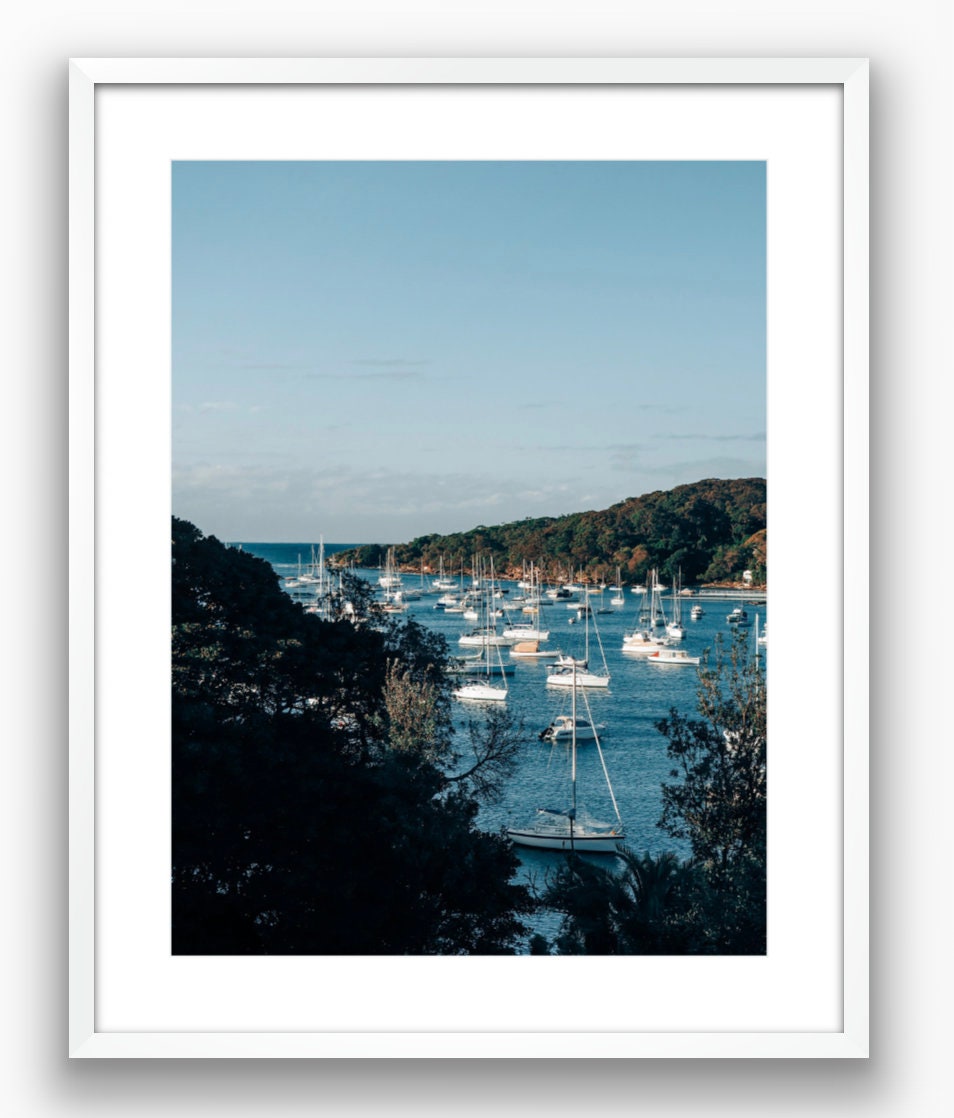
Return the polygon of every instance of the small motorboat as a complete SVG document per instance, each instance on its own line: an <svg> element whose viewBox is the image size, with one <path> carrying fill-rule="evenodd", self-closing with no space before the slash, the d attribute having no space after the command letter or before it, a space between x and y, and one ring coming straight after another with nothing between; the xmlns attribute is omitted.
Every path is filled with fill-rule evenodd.
<svg viewBox="0 0 954 1118"><path fill-rule="evenodd" d="M565 715L559 715L539 735L539 740L553 742L570 742L573 737L573 717ZM576 718L576 738L577 742L594 740L599 732L605 730L605 725L601 723L594 725L584 719Z"/></svg>
<svg viewBox="0 0 954 1118"><path fill-rule="evenodd" d="M662 648L646 657L648 663L686 665L699 665L701 657L697 656L690 656L686 650L674 648Z"/></svg>

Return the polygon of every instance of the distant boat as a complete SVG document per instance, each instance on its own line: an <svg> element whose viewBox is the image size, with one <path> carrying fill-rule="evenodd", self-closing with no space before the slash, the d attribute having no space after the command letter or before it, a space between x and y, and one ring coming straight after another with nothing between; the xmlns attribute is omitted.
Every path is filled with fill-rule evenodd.
<svg viewBox="0 0 954 1118"><path fill-rule="evenodd" d="M508 687L505 677L502 684L491 682L495 675L506 676L499 649L495 641L491 649L489 640L482 651L483 665L483 680L464 683L453 691L453 696L459 700L483 702L505 702L508 696ZM488 595L487 604L488 611L490 599Z"/></svg>
<svg viewBox="0 0 954 1118"><path fill-rule="evenodd" d="M483 679L472 683L464 683L454 690L454 698L482 702L506 702L509 690L505 676L513 674L513 666L509 673L500 658L500 648L494 648L493 653L497 658L497 665L491 662L491 648L483 648ZM499 674L505 677L502 683L492 683L493 676Z"/></svg>
<svg viewBox="0 0 954 1118"><path fill-rule="evenodd" d="M501 635L496 628L496 618L503 611L497 611L493 605L494 583L494 575L492 566L489 580L478 573L477 562L475 558L473 581L482 588L477 592L472 591L471 605L464 610L465 619L479 621L479 626L459 636L458 643L463 646L480 647L506 645L512 643L512 639Z"/></svg>
<svg viewBox="0 0 954 1118"><path fill-rule="evenodd" d="M541 650L537 641L521 641L514 645L510 649L510 657L518 659L556 659L560 654L557 650Z"/></svg>
<svg viewBox="0 0 954 1118"><path fill-rule="evenodd" d="M582 667L576 661L567 666L558 664L555 670L547 676L546 683L551 686L570 687L609 687L610 676L598 630L595 621L593 625L602 659L602 672L589 671L589 622L590 612L586 610L585 617L586 621L585 650Z"/></svg>
<svg viewBox="0 0 954 1118"><path fill-rule="evenodd" d="M539 735L539 740L557 743L567 741L571 741L575 730L577 742L596 740L597 732L605 730L605 725L601 723L595 725L585 719L578 718L574 720L572 716L564 715L558 715Z"/></svg>
<svg viewBox="0 0 954 1118"><path fill-rule="evenodd" d="M641 608L634 629L625 635L622 644L622 652L639 655L649 655L661 648L667 647L669 643L668 638L654 635L653 629L661 625L659 594L656 573L653 569L650 578L650 589L647 593L649 600L648 610Z"/></svg>
<svg viewBox="0 0 954 1118"><path fill-rule="evenodd" d="M681 601L680 594L681 568L678 577L674 579L673 588L673 601L672 605L673 611L672 618L666 626L666 630L669 637L673 640L682 640L685 635L685 630L682 624L681 615Z"/></svg>
<svg viewBox="0 0 954 1118"><path fill-rule="evenodd" d="M621 606L625 604L625 599L623 593L623 588L621 582L621 577L620 568L618 565L617 570L617 577L616 584L613 588L615 592L614 596L611 600L611 604L615 606Z"/></svg>
<svg viewBox="0 0 954 1118"><path fill-rule="evenodd" d="M746 627L750 624L747 612L743 607L736 607L727 615L726 620L728 624L736 625L740 627Z"/></svg>
<svg viewBox="0 0 954 1118"><path fill-rule="evenodd" d="M459 588L457 582L453 579L445 575L444 567L443 554L439 560L439 576L432 581L431 586L432 590L447 591L454 591Z"/></svg>
<svg viewBox="0 0 954 1118"><path fill-rule="evenodd" d="M378 583L381 588L387 590L394 590L401 586L402 580L395 568L394 547L388 548L386 563L384 572L379 576Z"/></svg>
<svg viewBox="0 0 954 1118"><path fill-rule="evenodd" d="M383 611L390 614L406 612L408 606L401 593L402 585L400 576L395 573L394 560L394 548L388 548L385 572L379 577L378 581L384 592L384 598Z"/></svg>
<svg viewBox="0 0 954 1118"><path fill-rule="evenodd" d="M454 691L454 696L457 700L487 702L506 701L508 692L506 685L500 686L494 684L481 682L465 683Z"/></svg>
<svg viewBox="0 0 954 1118"><path fill-rule="evenodd" d="M693 620L697 620L703 616L705 611L702 606L698 604L694 604L691 608L690 613L690 618Z"/></svg>
<svg viewBox="0 0 954 1118"><path fill-rule="evenodd" d="M657 570L653 570L650 592L651 603L650 610L650 628L665 627L666 620L662 604L662 597L663 585L659 579Z"/></svg>
<svg viewBox="0 0 954 1118"><path fill-rule="evenodd" d="M505 646L511 643L509 639L502 637L493 626L483 626L472 629L462 635L457 642L461 645L467 647L501 646Z"/></svg>
<svg viewBox="0 0 954 1118"><path fill-rule="evenodd" d="M515 666L511 664L496 663L492 657L488 659L487 649L484 649L475 656L463 657L450 657L447 673L454 675L494 675L509 676L515 674Z"/></svg>
<svg viewBox="0 0 954 1118"><path fill-rule="evenodd" d="M692 657L685 649L677 648L662 648L650 654L646 659L648 663L674 665L698 665L702 659L698 656Z"/></svg>
<svg viewBox="0 0 954 1118"><path fill-rule="evenodd" d="M550 636L549 630L540 628L538 621L537 623L512 623L504 628L501 635L509 641L546 641ZM529 578L529 589L532 599L534 592L534 567L531 563Z"/></svg>

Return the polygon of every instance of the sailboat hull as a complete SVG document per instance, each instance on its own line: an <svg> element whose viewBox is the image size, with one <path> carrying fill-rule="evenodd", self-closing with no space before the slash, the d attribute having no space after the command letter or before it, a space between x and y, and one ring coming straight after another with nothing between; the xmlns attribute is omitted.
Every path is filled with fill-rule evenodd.
<svg viewBox="0 0 954 1118"><path fill-rule="evenodd" d="M594 688L598 687L604 688L609 686L609 677L592 674L587 672L577 672L575 678L575 685L579 687ZM550 686L573 688L574 684L574 673L562 671L547 676L546 683Z"/></svg>
<svg viewBox="0 0 954 1118"><path fill-rule="evenodd" d="M472 683L465 685L454 691L454 695L457 699L481 702L503 702L507 700L507 690L503 688L498 688L492 685Z"/></svg>
<svg viewBox="0 0 954 1118"><path fill-rule="evenodd" d="M619 845L626 840L623 833L588 833L584 830L575 829L572 841L568 833L543 833L530 830L508 829L507 834L515 844L535 848L568 852L573 851L580 853L604 853L615 854Z"/></svg>

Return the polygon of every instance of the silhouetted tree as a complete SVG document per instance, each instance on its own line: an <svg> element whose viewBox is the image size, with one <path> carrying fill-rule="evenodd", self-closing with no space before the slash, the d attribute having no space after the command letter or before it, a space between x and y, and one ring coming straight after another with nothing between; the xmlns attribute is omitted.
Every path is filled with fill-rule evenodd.
<svg viewBox="0 0 954 1118"><path fill-rule="evenodd" d="M308 614L281 591L270 565L201 535L191 524L174 519L172 553L172 945L177 954L510 953L527 933L520 918L533 907L527 889L510 883L518 863L508 841L477 830L476 782L458 779L447 713L442 644L414 625L383 624L359 602L356 613L330 622ZM406 708L394 689L409 688ZM413 702L427 715L415 721Z"/></svg>
<svg viewBox="0 0 954 1118"><path fill-rule="evenodd" d="M640 855L622 846L619 851L620 865L595 864L572 854L550 881L542 899L546 906L564 914L554 946L559 954L683 954L695 947L696 935L692 914L696 885L693 868L668 852L655 856L646 853Z"/></svg>
<svg viewBox="0 0 954 1118"><path fill-rule="evenodd" d="M713 658L700 671L698 707L701 718L689 719L674 709L657 727L669 740L667 751L673 765L670 774L674 782L662 786L663 811L659 826L673 837L688 841L706 887L705 924L710 948L719 952L762 953L765 949L766 827L767 778L766 757L766 687L760 660L750 652L747 638L740 633L726 652L718 638Z"/></svg>

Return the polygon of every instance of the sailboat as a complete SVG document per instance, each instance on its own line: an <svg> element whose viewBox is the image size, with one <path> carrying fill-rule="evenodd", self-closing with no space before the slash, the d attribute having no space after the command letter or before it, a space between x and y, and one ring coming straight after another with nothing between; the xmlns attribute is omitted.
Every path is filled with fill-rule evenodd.
<svg viewBox="0 0 954 1118"><path fill-rule="evenodd" d="M536 622L525 623L521 622L508 624L503 630L502 637L514 642L537 641L546 641L549 637L549 630L540 628L539 618ZM534 600L534 570L532 562L530 568L529 587L531 600Z"/></svg>
<svg viewBox="0 0 954 1118"><path fill-rule="evenodd" d="M618 565L617 570L617 577L616 584L613 588L615 592L614 596L611 600L611 604L614 606L622 606L626 603L623 594L623 588L621 582L621 575L620 568Z"/></svg>
<svg viewBox="0 0 954 1118"><path fill-rule="evenodd" d="M658 571L653 570L652 574L651 595L651 607L650 628L665 627L666 623L665 613L662 604L662 597L663 585L658 576Z"/></svg>
<svg viewBox="0 0 954 1118"><path fill-rule="evenodd" d="M547 675L546 684L552 686L571 687L608 687L610 680L609 672L595 619L593 625L602 660L602 672L589 671L589 633L590 611L585 611L586 628L585 633L585 650L583 664L574 662L556 667L555 671Z"/></svg>
<svg viewBox="0 0 954 1118"><path fill-rule="evenodd" d="M482 649L484 679L465 683L455 689L453 694L456 699L483 702L501 702L506 701L509 689L506 680L506 674L512 674L513 668L508 673L502 662L499 645L488 641ZM492 683L492 677L496 673L504 679L502 684ZM486 609L490 612L492 597L488 594L486 598Z"/></svg>
<svg viewBox="0 0 954 1118"><path fill-rule="evenodd" d="M479 620L480 624L459 637L458 642L461 646L478 647L505 645L512 643L512 638L501 636L496 627L496 611L493 604L493 599L495 579L492 561L489 580L478 573L478 567L475 559L473 580L478 589L473 591L479 603L479 610L464 608L464 618L470 620Z"/></svg>
<svg viewBox="0 0 954 1118"><path fill-rule="evenodd" d="M659 607L656 571L650 573L649 596L649 608L648 613L640 609L635 628L623 637L622 648L623 653L639 655L648 655L668 646L668 638L654 636L653 630L661 623L658 616Z"/></svg>
<svg viewBox="0 0 954 1118"><path fill-rule="evenodd" d="M432 581L431 586L433 590L438 590L444 592L458 589L457 583L451 578L445 575L444 566L444 558L442 553L439 559L439 574L437 578Z"/></svg>
<svg viewBox="0 0 954 1118"><path fill-rule="evenodd" d="M616 853L618 845L625 840L625 832L596 730L593 724L585 694L583 695L587 716L616 818L616 823L604 823L591 818L578 806L577 755L577 690L576 671L573 667L570 749L570 806L564 809L538 808L533 823L525 827L508 828L506 833L516 845L543 849L584 853Z"/></svg>
<svg viewBox="0 0 954 1118"><path fill-rule="evenodd" d="M383 609L385 613L401 613L407 611L407 605L401 594L402 581L399 574L395 573L394 548L388 548L385 573L379 577L378 581L384 592L384 602Z"/></svg>
<svg viewBox="0 0 954 1118"><path fill-rule="evenodd" d="M667 635L674 640L682 640L685 635L685 630L682 624L681 615L681 599L680 595L681 585L681 567L678 578L674 579L673 588L673 603L672 618L666 627Z"/></svg>
<svg viewBox="0 0 954 1118"><path fill-rule="evenodd" d="M394 590L401 586L401 578L395 569L394 547L389 547L387 552L386 565L385 570L379 577L378 582L380 587L385 590Z"/></svg>
<svg viewBox="0 0 954 1118"><path fill-rule="evenodd" d="M330 597L332 592L331 579L325 563L324 537L320 534L319 551L316 559L313 546L312 549L312 564L313 576L309 581L313 582L315 587L313 601L306 609L307 613L327 617L330 612Z"/></svg>

